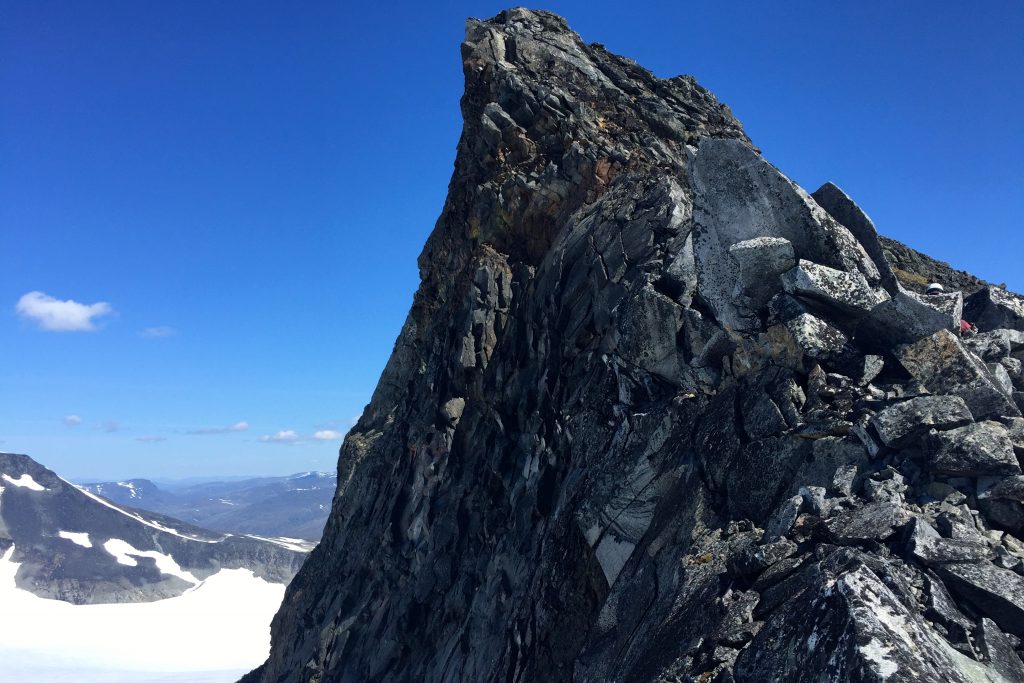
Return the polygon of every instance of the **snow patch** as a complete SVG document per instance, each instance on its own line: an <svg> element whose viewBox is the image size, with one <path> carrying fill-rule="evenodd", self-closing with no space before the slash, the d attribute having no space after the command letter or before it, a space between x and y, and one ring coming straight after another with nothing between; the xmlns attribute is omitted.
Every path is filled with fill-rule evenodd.
<svg viewBox="0 0 1024 683"><path fill-rule="evenodd" d="M143 672L192 672L235 671L218 679L224 681L237 680L240 671L249 671L262 663L269 654L271 620L284 597L285 585L267 583L245 569L223 569L181 596L152 602L79 605L45 599L17 587L14 580L20 564L12 561L14 546L0 556L0 604L4 613L0 623L0 661L4 661L4 681L11 661L18 662L19 680L84 680L80 677L64 679L49 677L46 672L56 667ZM164 680L139 676L135 678L114 678L102 680ZM201 680L183 675L176 680ZM32 671L32 661L39 667Z"/></svg>
<svg viewBox="0 0 1024 683"><path fill-rule="evenodd" d="M133 483L129 482L117 482L117 486L123 487L129 489L130 498L141 498L141 493L137 489Z"/></svg>
<svg viewBox="0 0 1024 683"><path fill-rule="evenodd" d="M2 478L11 484L18 487L27 488L33 491L44 491L47 489L36 482L30 474L24 473L17 480L7 474L3 474Z"/></svg>
<svg viewBox="0 0 1024 683"><path fill-rule="evenodd" d="M300 552L309 552L315 544L305 540L285 537L264 537L247 533L246 537L274 544L287 549Z"/></svg>
<svg viewBox="0 0 1024 683"><path fill-rule="evenodd" d="M118 539L110 539L103 544L103 548L114 557L118 563L128 566L137 566L138 562L135 557L144 557L154 559L157 569L162 573L178 577L196 586L201 582L189 572L184 571L171 556L155 551L140 551L125 541Z"/></svg>
<svg viewBox="0 0 1024 683"><path fill-rule="evenodd" d="M89 537L89 534L84 532L72 532L61 530L57 532L59 537L70 541L80 546L87 548L91 548L93 547Z"/></svg>

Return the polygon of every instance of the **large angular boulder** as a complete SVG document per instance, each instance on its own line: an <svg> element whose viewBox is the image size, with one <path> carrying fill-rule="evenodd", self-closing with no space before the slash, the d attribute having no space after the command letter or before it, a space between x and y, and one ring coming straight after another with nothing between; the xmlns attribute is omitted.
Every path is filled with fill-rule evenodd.
<svg viewBox="0 0 1024 683"><path fill-rule="evenodd" d="M972 422L972 416L963 399L958 396L920 396L891 406L871 416L871 424L884 445L890 448L898 448L912 442L932 429L945 430L963 426Z"/></svg>
<svg viewBox="0 0 1024 683"><path fill-rule="evenodd" d="M737 243L764 237L782 238L793 244L794 256L844 272L861 274L870 284L880 281L878 268L855 237L812 200L807 193L782 174L742 140L706 137L701 139L696 153L688 167L693 194L694 250L699 289L720 322L734 329L749 329L757 326L756 314L734 299L734 287L740 276L740 267L728 250Z"/></svg>
<svg viewBox="0 0 1024 683"><path fill-rule="evenodd" d="M928 437L928 468L935 473L956 477L1001 476L1016 475L1021 473L1009 436L1004 426L996 422L986 421L943 432L935 432Z"/></svg>
<svg viewBox="0 0 1024 683"><path fill-rule="evenodd" d="M979 507L994 524L1019 534L1024 528L1024 476L1008 476L980 492L978 496Z"/></svg>
<svg viewBox="0 0 1024 683"><path fill-rule="evenodd" d="M792 243L782 237L761 237L732 244L727 251L739 267L739 277L734 291L736 298L742 298L746 309L754 311L760 311L778 291L777 277L792 268L796 262Z"/></svg>
<svg viewBox="0 0 1024 683"><path fill-rule="evenodd" d="M999 362L1024 349L1024 332L1010 329L997 329L978 334L964 339L965 346L983 360L991 362Z"/></svg>
<svg viewBox="0 0 1024 683"><path fill-rule="evenodd" d="M977 326L980 331L988 331L998 329L1010 329L1024 331L1024 298L999 287L986 286L966 299L964 306L964 317Z"/></svg>
<svg viewBox="0 0 1024 683"><path fill-rule="evenodd" d="M1024 635L1024 578L1012 571L998 567L987 562L950 562L936 566L935 571L944 581L948 587L974 609L995 621L1000 628L1019 637Z"/></svg>
<svg viewBox="0 0 1024 683"><path fill-rule="evenodd" d="M811 299L835 311L836 315L844 316L863 317L889 296L884 291L872 287L862 274L855 272L847 272L809 261L801 259L796 266L782 275L782 283L785 291L795 296Z"/></svg>
<svg viewBox="0 0 1024 683"><path fill-rule="evenodd" d="M886 257L874 223L863 210L840 188L829 180L811 194L812 198L835 219L852 233L878 268L880 275L880 284L891 294L895 295L899 287L898 281Z"/></svg>
<svg viewBox="0 0 1024 683"><path fill-rule="evenodd" d="M957 336L946 330L941 330L914 343L900 346L894 350L894 355L908 372L932 393L961 396L976 419L995 416L1019 416L1020 412L1012 402L1011 398L1002 391L983 362L965 349Z"/></svg>
<svg viewBox="0 0 1024 683"><path fill-rule="evenodd" d="M887 350L896 345L911 343L941 330L959 330L960 311L962 300L960 293L949 295L950 299L935 297L924 298L901 288L892 297L874 307L858 324L854 337L860 345L870 349Z"/></svg>

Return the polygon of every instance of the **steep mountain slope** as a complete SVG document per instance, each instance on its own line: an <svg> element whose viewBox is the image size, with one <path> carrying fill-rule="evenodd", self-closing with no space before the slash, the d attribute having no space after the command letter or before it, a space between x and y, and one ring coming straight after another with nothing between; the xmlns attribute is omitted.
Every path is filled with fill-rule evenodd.
<svg viewBox="0 0 1024 683"><path fill-rule="evenodd" d="M265 477L235 481L207 482L180 487L168 492L146 479L83 484L82 488L117 503L165 514L206 528L229 532L305 539L314 541L319 539L328 515L336 486L336 477L334 473L306 472L284 477Z"/></svg>
<svg viewBox="0 0 1024 683"><path fill-rule="evenodd" d="M371 402L341 448L337 497L322 540L291 584L274 623L271 657L245 681L947 681L1024 680L1018 652L1024 632L1024 479L1021 475L1024 299L979 283L966 308L985 333L966 340L956 334L965 304L962 292L926 299L905 288L936 262L893 268L869 218L830 182L809 196L761 157L727 109L688 77L659 80L630 61L582 41L555 15L518 9L468 24L464 45L464 127L445 208L420 258L421 288Z"/></svg>
<svg viewBox="0 0 1024 683"><path fill-rule="evenodd" d="M8 560L18 564L16 586L39 596L77 604L150 601L181 595L223 569L245 569L270 583L287 584L305 559L305 549L288 542L208 531L159 514L119 506L68 483L27 456L0 452L0 553L11 551Z"/></svg>

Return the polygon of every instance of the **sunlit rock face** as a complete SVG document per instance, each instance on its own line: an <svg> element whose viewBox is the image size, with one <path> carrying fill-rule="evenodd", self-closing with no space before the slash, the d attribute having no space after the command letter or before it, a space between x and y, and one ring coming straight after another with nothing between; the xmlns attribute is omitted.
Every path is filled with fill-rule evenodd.
<svg viewBox="0 0 1024 683"><path fill-rule="evenodd" d="M274 625L271 657L249 681L1008 681L1021 679L1021 505L1020 338L1007 333L981 346L958 336L960 297L920 297L914 263L930 276L954 271L891 242L881 243L868 216L834 184L809 195L761 157L729 110L687 76L663 80L598 45L586 45L555 15L516 9L468 25L462 53L467 85L461 104L465 123L445 208L419 260L422 284L371 403L341 449L338 490L323 540L291 584ZM975 301L1000 328L1021 329L1015 294L985 290ZM902 254L896 269L885 255Z"/></svg>

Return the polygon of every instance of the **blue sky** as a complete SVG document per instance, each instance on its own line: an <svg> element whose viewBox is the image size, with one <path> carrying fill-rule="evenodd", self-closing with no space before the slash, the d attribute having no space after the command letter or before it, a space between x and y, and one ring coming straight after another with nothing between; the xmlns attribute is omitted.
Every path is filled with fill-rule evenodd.
<svg viewBox="0 0 1024 683"><path fill-rule="evenodd" d="M393 346L417 283L415 259L442 207L461 125L458 107L462 84L459 50L465 16L490 17L505 6L499 3L63 2L0 2L0 386L0 449L28 453L69 478L270 474L335 467L340 434L361 411ZM550 2L546 7L563 14L584 38L631 57L663 77L689 72L731 107L768 159L809 190L833 179L865 208L883 232L978 275L1023 291L1024 143L1024 4L931 2L696 3ZM41 326L89 327L93 330L52 331ZM86 310L59 303L67 300L103 308Z"/></svg>

